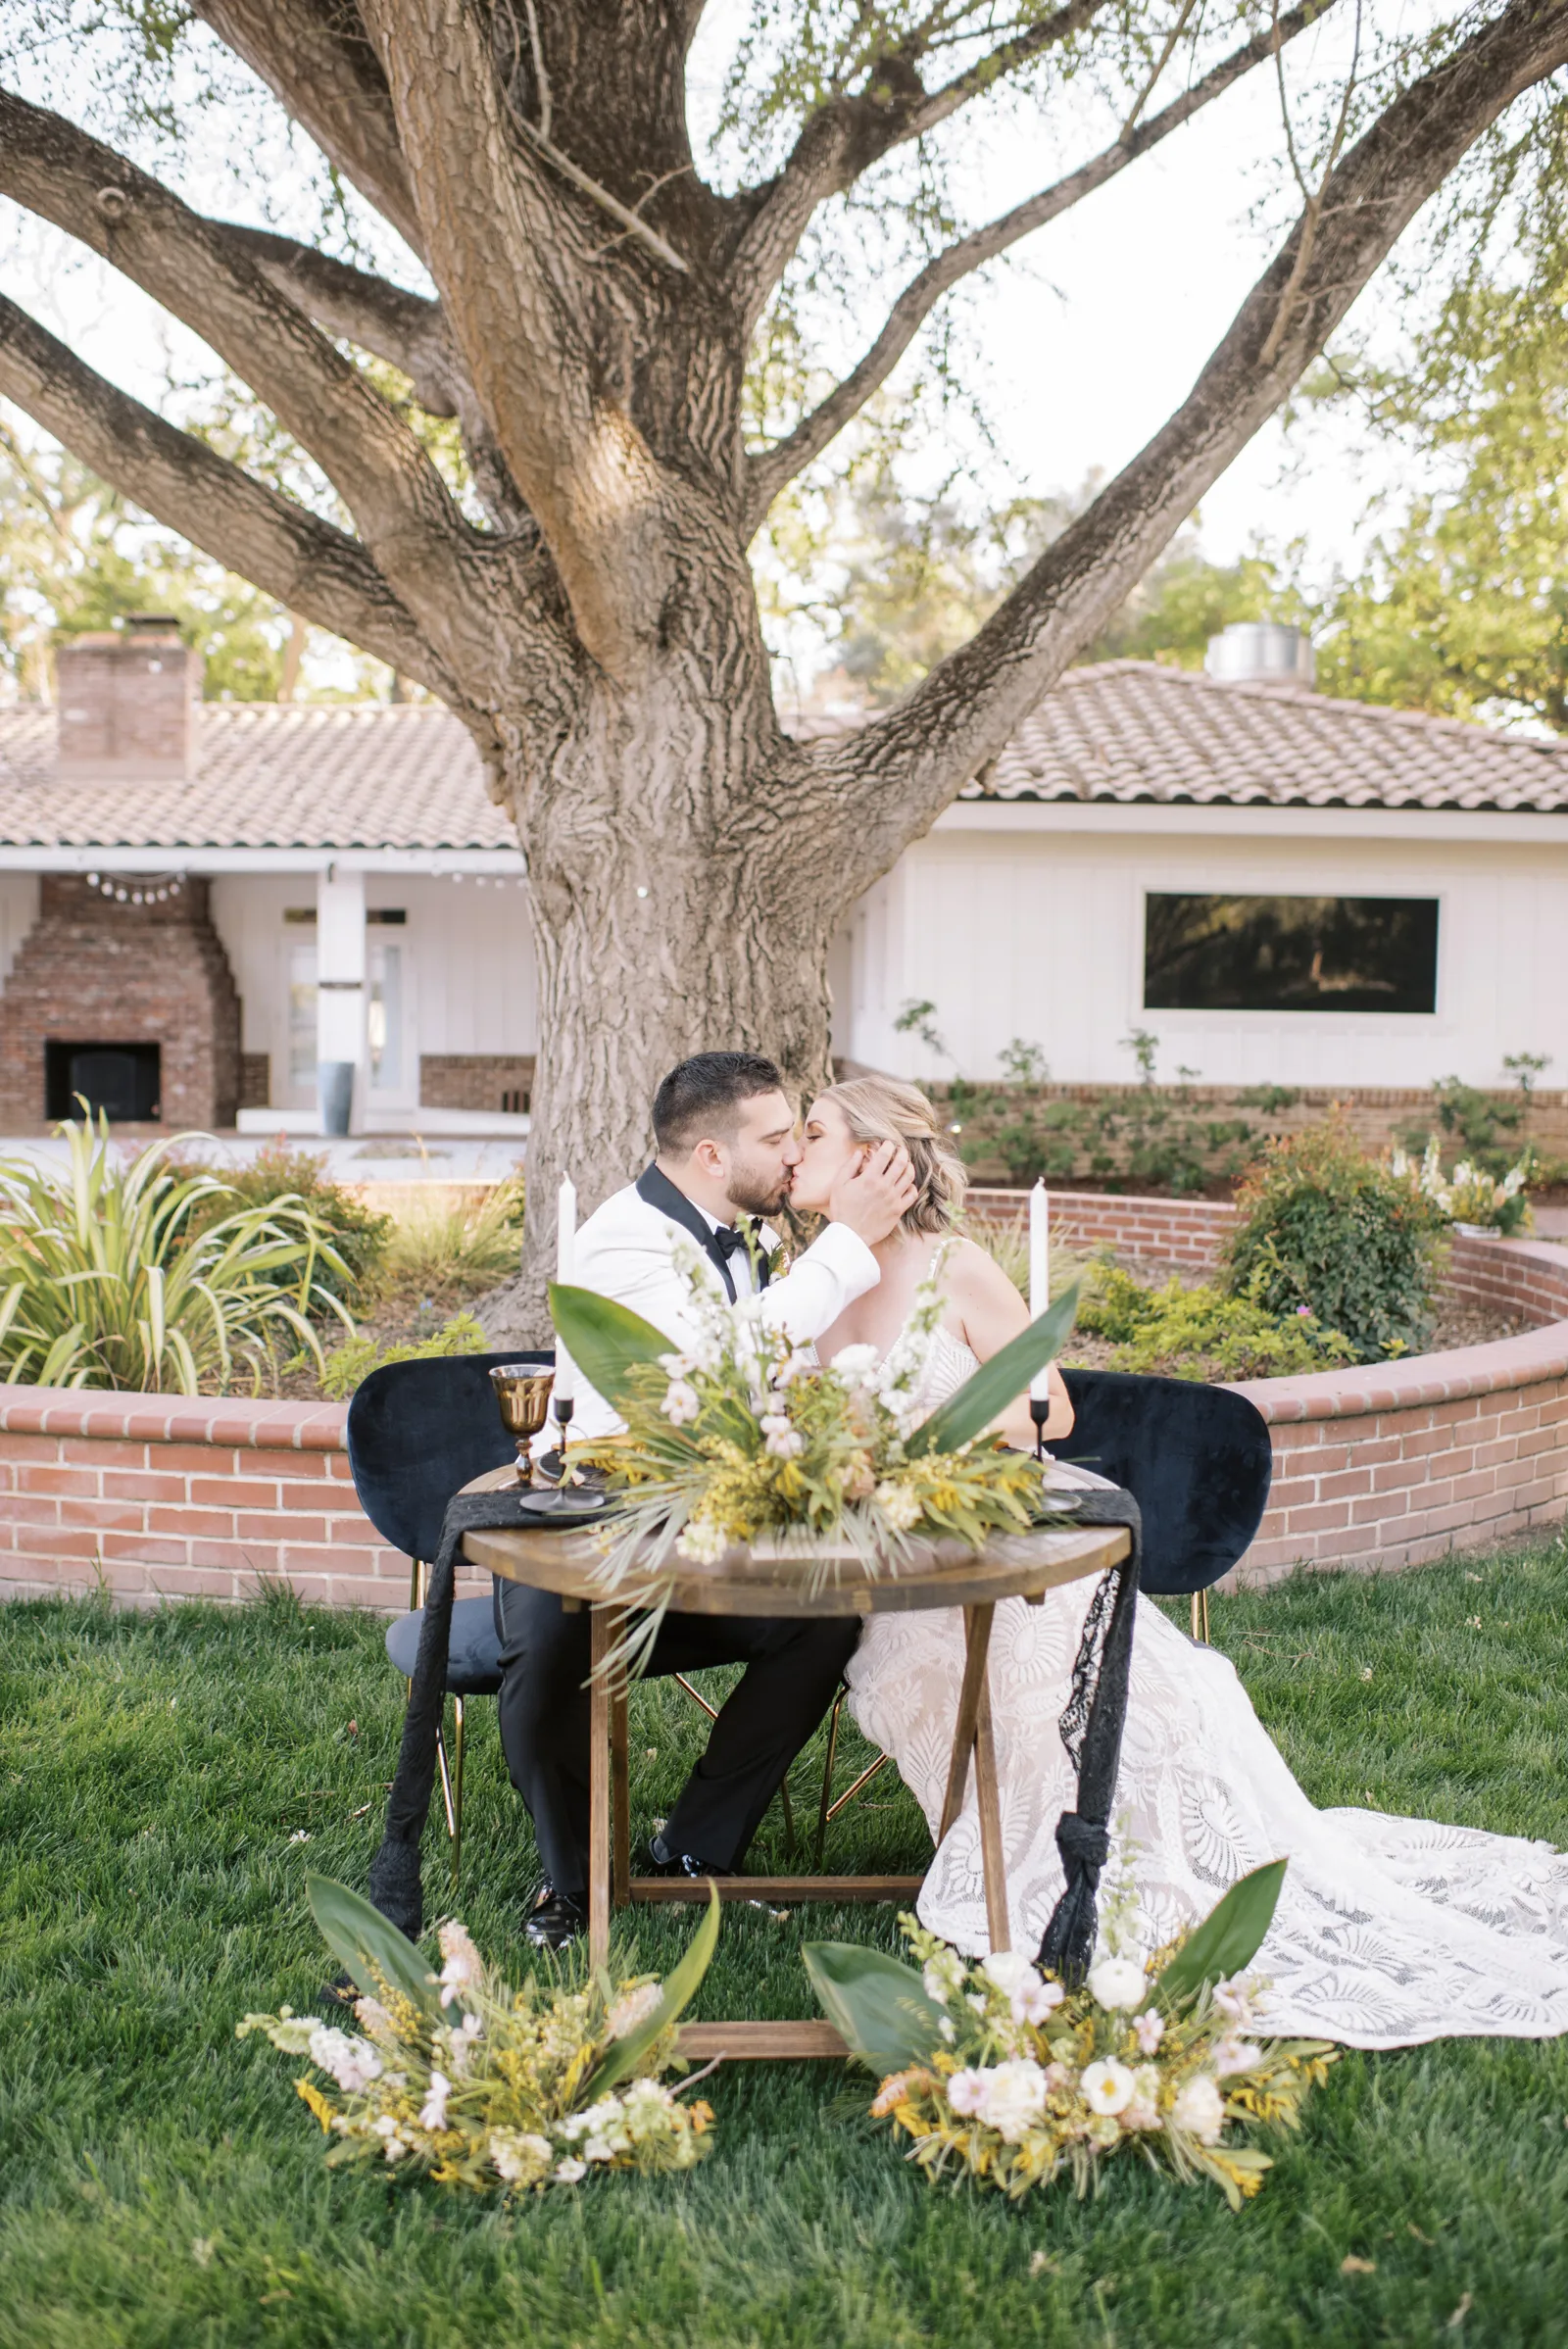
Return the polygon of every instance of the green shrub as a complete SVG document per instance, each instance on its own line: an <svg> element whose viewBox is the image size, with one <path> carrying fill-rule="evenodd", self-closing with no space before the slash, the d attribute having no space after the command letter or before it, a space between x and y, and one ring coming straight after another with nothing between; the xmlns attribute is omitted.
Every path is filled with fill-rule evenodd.
<svg viewBox="0 0 1568 2349"><path fill-rule="evenodd" d="M1238 1191L1239 1222L1225 1253L1229 1288L1281 1319L1305 1305L1324 1327L1343 1333L1358 1362L1423 1349L1434 1322L1433 1297L1441 1256L1442 1211L1408 1175L1400 1176L1363 1152L1337 1118L1269 1143Z"/></svg>
<svg viewBox="0 0 1568 2349"><path fill-rule="evenodd" d="M1077 1328L1116 1343L1110 1368L1202 1380L1231 1380L1293 1375L1346 1365L1355 1359L1352 1347L1340 1331L1324 1328L1309 1310L1278 1316L1250 1296L1232 1296L1209 1284L1185 1290L1175 1277L1160 1290L1146 1289L1124 1270L1113 1266L1097 1269L1093 1288L1078 1313Z"/></svg>
<svg viewBox="0 0 1568 2349"><path fill-rule="evenodd" d="M469 1313L463 1313L451 1319L427 1340L379 1347L374 1339L357 1334L327 1357L319 1375L321 1391L331 1400L345 1400L371 1371L391 1363L418 1359L441 1358L485 1351L489 1344L482 1329Z"/></svg>
<svg viewBox="0 0 1568 2349"><path fill-rule="evenodd" d="M524 1210L524 1188L520 1177L494 1185L481 1199L420 1201L394 1226L386 1259L386 1279L401 1291L451 1297L486 1290L506 1279L517 1269Z"/></svg>
<svg viewBox="0 0 1568 2349"><path fill-rule="evenodd" d="M242 1365L255 1392L275 1365L274 1341L286 1335L319 1363L323 1357L311 1318L329 1312L353 1326L324 1282L348 1277L326 1227L297 1196L246 1204L213 1175L181 1162L181 1146L205 1137L179 1136L142 1150L128 1167L111 1145L108 1118L62 1127L71 1149L66 1166L0 1158L0 1377L22 1383L159 1392L226 1392Z"/></svg>
<svg viewBox="0 0 1568 2349"><path fill-rule="evenodd" d="M263 1149L249 1165L236 1170L220 1169L192 1160L182 1161L177 1172L204 1176L221 1184L233 1204L266 1208L282 1198L303 1201L329 1237L338 1264L323 1267L319 1286L349 1307L363 1306L378 1286L394 1228L391 1217L374 1212L326 1176L327 1156L291 1148L280 1139ZM186 1228L190 1239L204 1231L225 1208L216 1197L198 1207Z"/></svg>

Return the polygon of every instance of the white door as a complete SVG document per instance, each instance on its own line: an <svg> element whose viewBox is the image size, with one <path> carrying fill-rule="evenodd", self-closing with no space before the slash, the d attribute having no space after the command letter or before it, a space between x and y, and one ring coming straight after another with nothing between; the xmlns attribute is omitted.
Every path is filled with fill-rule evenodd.
<svg viewBox="0 0 1568 2349"><path fill-rule="evenodd" d="M370 1107L380 1109L413 1109L417 1103L417 1053L413 1022L410 954L406 938L378 938L372 933L368 943L367 1039Z"/></svg>
<svg viewBox="0 0 1568 2349"><path fill-rule="evenodd" d="M285 948L287 966L286 1093L280 1106L299 1109L317 1104L318 1022L317 950L314 941L310 943L291 943Z"/></svg>

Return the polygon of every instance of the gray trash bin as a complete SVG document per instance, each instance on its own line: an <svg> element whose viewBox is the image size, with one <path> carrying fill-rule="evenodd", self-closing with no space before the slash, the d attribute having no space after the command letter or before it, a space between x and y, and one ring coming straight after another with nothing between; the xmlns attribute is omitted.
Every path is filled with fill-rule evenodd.
<svg viewBox="0 0 1568 2349"><path fill-rule="evenodd" d="M350 1131L355 1063L351 1061L324 1061L318 1064L318 1091L323 1135L330 1137L345 1137Z"/></svg>

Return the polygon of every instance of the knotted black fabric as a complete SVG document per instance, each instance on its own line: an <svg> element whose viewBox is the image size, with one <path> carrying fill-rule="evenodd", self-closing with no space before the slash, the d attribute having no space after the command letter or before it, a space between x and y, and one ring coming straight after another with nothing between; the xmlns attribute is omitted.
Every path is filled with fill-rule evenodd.
<svg viewBox="0 0 1568 2349"><path fill-rule="evenodd" d="M411 1940L422 1931L420 1845L433 1788L447 1680L456 1562L465 1537L471 1532L510 1530L550 1522L540 1503L550 1497L530 1489L514 1488L455 1496L447 1506L425 1596L423 1623L405 1719L396 1773L386 1808L382 1839L369 1871L368 1895L373 1905Z"/></svg>
<svg viewBox="0 0 1568 2349"><path fill-rule="evenodd" d="M1062 1812L1054 1834L1065 1876L1064 1889L1044 1932L1037 1962L1071 1985L1083 1982L1094 1952L1098 1918L1096 1895L1109 1850L1109 1821L1114 1800L1126 1708L1139 1575L1142 1525L1138 1504L1129 1492L1098 1488L1072 1495L1071 1521L1075 1525L1125 1526L1133 1543L1128 1558L1105 1573L1087 1611L1067 1703L1057 1725L1063 1743L1078 1772L1077 1808Z"/></svg>

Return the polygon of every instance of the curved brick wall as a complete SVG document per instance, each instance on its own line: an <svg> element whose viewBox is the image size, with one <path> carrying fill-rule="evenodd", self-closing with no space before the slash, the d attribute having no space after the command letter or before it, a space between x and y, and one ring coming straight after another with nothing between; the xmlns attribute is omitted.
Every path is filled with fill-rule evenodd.
<svg viewBox="0 0 1568 2349"><path fill-rule="evenodd" d="M164 1397L0 1385L0 1589L18 1596L100 1585L131 1602L185 1595L248 1597L263 1577L287 1581L310 1601L396 1609L408 1604L409 1561L383 1543L356 1506L344 1444L344 1405ZM1402 1565L1560 1518L1568 1504L1568 1249L1532 1242L1455 1240L1448 1278L1458 1295L1519 1312L1536 1325L1515 1338L1396 1364L1243 1385L1271 1424L1276 1464L1271 1507L1237 1578L1266 1584L1298 1562ZM1226 1204L1059 1193L1051 1199L1057 1236L1081 1247L1107 1241L1133 1254L1211 1264L1233 1212ZM974 1195L980 1215L1007 1226L1027 1203L1024 1192Z"/></svg>

